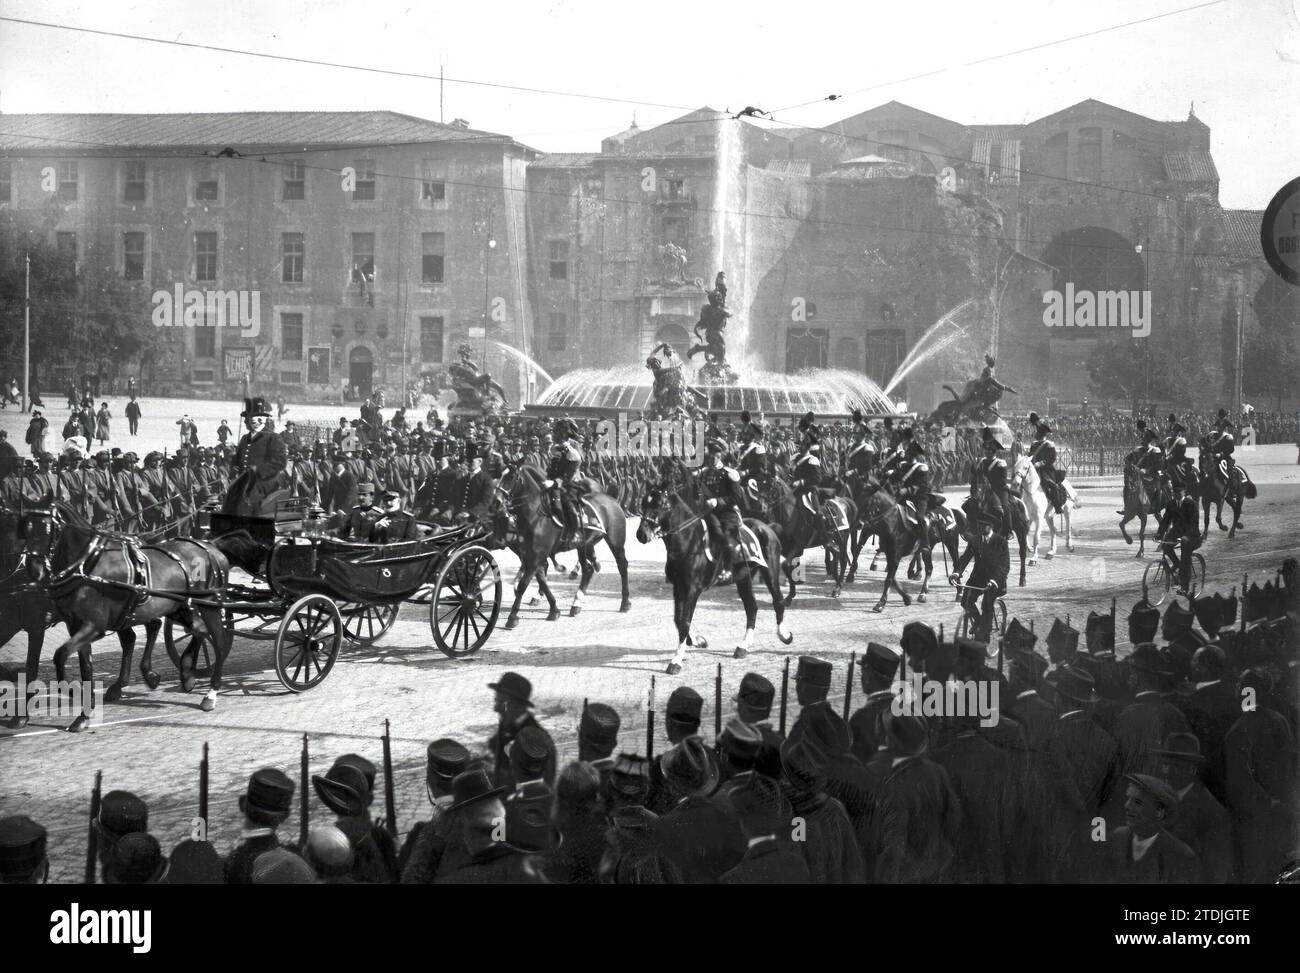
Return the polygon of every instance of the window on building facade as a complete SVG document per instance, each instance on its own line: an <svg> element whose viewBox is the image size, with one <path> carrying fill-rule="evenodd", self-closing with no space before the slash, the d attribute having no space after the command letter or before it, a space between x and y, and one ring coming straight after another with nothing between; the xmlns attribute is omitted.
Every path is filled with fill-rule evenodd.
<svg viewBox="0 0 1300 973"><path fill-rule="evenodd" d="M285 361L301 361L303 356L303 314L297 312L280 314L281 330L281 342L280 347L281 359Z"/></svg>
<svg viewBox="0 0 1300 973"><path fill-rule="evenodd" d="M194 193L195 202L218 202L220 195L220 184L218 176L211 168L205 166L196 173Z"/></svg>
<svg viewBox="0 0 1300 973"><path fill-rule="evenodd" d="M11 163L4 161L0 161L0 202L8 202L12 201L12 168Z"/></svg>
<svg viewBox="0 0 1300 973"><path fill-rule="evenodd" d="M63 260L69 261L75 266L77 258L77 233L68 231L61 231L56 233L56 247L59 257Z"/></svg>
<svg viewBox="0 0 1300 973"><path fill-rule="evenodd" d="M59 199L63 201L77 201L79 194L79 176L78 163L74 161L60 163L58 167L58 187L57 194Z"/></svg>
<svg viewBox="0 0 1300 973"><path fill-rule="evenodd" d="M218 278L218 235L214 232L196 232L194 236L195 246L195 280L203 282L215 282Z"/></svg>
<svg viewBox="0 0 1300 973"><path fill-rule="evenodd" d="M145 202L147 194L146 181L147 168L144 160L130 160L125 165L123 196L124 202Z"/></svg>
<svg viewBox="0 0 1300 973"><path fill-rule="evenodd" d="M688 248L689 228L689 220L684 217L664 217L662 221L663 233L663 243L668 244L673 244L683 248Z"/></svg>
<svg viewBox="0 0 1300 973"><path fill-rule="evenodd" d="M671 200L676 200L683 199L685 195L684 179L664 179L661 183L661 190L663 198Z"/></svg>
<svg viewBox="0 0 1300 973"><path fill-rule="evenodd" d="M283 233L282 238L282 281L288 283L300 283L304 281L305 251L304 233Z"/></svg>
<svg viewBox="0 0 1300 973"><path fill-rule="evenodd" d="M443 362L444 348L444 320L441 316L420 317L420 348L421 362L427 364L437 364Z"/></svg>
<svg viewBox="0 0 1300 973"><path fill-rule="evenodd" d="M295 161L289 163L286 169L283 187L283 199L287 201L305 200L305 181L306 171L304 163Z"/></svg>
<svg viewBox="0 0 1300 973"><path fill-rule="evenodd" d="M141 232L128 232L123 234L123 277L127 280L143 280L145 272L145 234Z"/></svg>
<svg viewBox="0 0 1300 973"><path fill-rule="evenodd" d="M375 275L375 235L371 233L352 233L351 238L352 260L352 282L373 283Z"/></svg>
<svg viewBox="0 0 1300 973"><path fill-rule="evenodd" d="M422 182L421 193L421 199L425 201L442 201L446 198L445 183L443 180L425 179Z"/></svg>
<svg viewBox="0 0 1300 973"><path fill-rule="evenodd" d="M1084 128L1079 130L1079 138L1076 161L1079 175L1086 178L1100 178L1102 171L1102 156L1101 152L1102 130L1098 128Z"/></svg>
<svg viewBox="0 0 1300 973"><path fill-rule="evenodd" d="M421 265L422 282L428 284L445 282L445 233L441 232L422 233L422 252Z"/></svg>
<svg viewBox="0 0 1300 973"><path fill-rule="evenodd" d="M905 329L882 329L868 331L866 337L866 370L869 377L883 388L898 368L907 352L907 335Z"/></svg>
<svg viewBox="0 0 1300 973"><path fill-rule="evenodd" d="M564 351L567 346L567 313L553 311L548 314L548 329L546 345L548 351Z"/></svg>
<svg viewBox="0 0 1300 973"><path fill-rule="evenodd" d="M355 186L352 197L353 201L368 201L376 199L376 180L373 160L364 159L357 161L354 165L356 176Z"/></svg>
<svg viewBox="0 0 1300 973"><path fill-rule="evenodd" d="M216 354L216 327L212 326L215 322L205 317L200 326L192 329L194 336L194 354L196 358L214 358Z"/></svg>
<svg viewBox="0 0 1300 973"><path fill-rule="evenodd" d="M549 244L549 277L554 280L567 280L568 276L569 242L565 240L551 240Z"/></svg>

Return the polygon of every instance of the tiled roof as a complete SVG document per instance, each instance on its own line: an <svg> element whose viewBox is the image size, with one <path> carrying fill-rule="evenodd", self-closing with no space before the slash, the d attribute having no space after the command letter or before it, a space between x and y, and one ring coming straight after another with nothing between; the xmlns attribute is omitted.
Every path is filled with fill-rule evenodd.
<svg viewBox="0 0 1300 973"><path fill-rule="evenodd" d="M973 125L968 127L975 136L995 140L1020 139L1023 135L1024 125Z"/></svg>
<svg viewBox="0 0 1300 973"><path fill-rule="evenodd" d="M1217 182L1219 177L1210 154L1202 150L1166 152L1163 157L1166 173L1171 180L1179 182Z"/></svg>
<svg viewBox="0 0 1300 973"><path fill-rule="evenodd" d="M1261 255L1260 234L1263 210L1239 210L1225 209L1222 214L1223 246L1225 251L1235 257L1252 257Z"/></svg>
<svg viewBox="0 0 1300 973"><path fill-rule="evenodd" d="M766 171L782 174L807 177L811 175L811 163L806 160L770 160L766 167Z"/></svg>
<svg viewBox="0 0 1300 973"><path fill-rule="evenodd" d="M265 146L316 147L482 141L512 141L508 136L449 125L389 111L361 112L246 112L185 114L0 114L0 151L72 151L102 148L165 148Z"/></svg>
<svg viewBox="0 0 1300 973"><path fill-rule="evenodd" d="M597 153L547 153L538 157L532 164L533 166L549 168L586 168L591 166L593 162L602 156Z"/></svg>

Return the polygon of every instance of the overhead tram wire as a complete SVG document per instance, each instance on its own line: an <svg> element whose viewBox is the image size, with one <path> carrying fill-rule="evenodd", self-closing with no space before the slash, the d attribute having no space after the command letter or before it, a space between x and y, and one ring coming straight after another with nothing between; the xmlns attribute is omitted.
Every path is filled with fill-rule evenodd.
<svg viewBox="0 0 1300 973"><path fill-rule="evenodd" d="M1230 0L1209 0L1198 4L1145 17L1135 20L1109 26L981 58L956 65L952 65L889 81L881 82L841 94L834 94L776 109L773 113L796 110L825 102L841 100L870 91L918 80L953 71L975 66L1056 46L1159 20L1224 4Z"/></svg>
<svg viewBox="0 0 1300 973"><path fill-rule="evenodd" d="M780 214L702 207L694 212L706 215L730 216L761 220L781 220L826 227L887 231L951 239L994 240L1006 243L1012 238L980 233L963 233L881 223L793 216ZM447 186L569 199L574 195L571 191L519 187L445 179L440 179ZM87 157L91 158L176 159L212 160L217 157L211 153L131 153L118 151L111 155ZM1234 259L1230 253L1192 251L1144 247L1144 252L1216 259ZM584 198L594 202L640 207L656 205L653 200L648 200L592 195ZM224 159L233 162L247 162L286 168L295 160L279 161L258 156L237 154ZM374 178L416 183L427 181L424 176L376 172ZM114 148L111 144L22 134L22 137L37 138ZM296 161L303 169L338 175L338 169ZM1129 252L1131 247L1096 244L1089 249ZM1053 241L1021 236L1021 242L1046 246ZM17 137L20 133L0 131L0 136L8 135ZM1164 195L1145 193L1153 198L1166 199ZM1083 186L1090 186L1094 184L1065 179Z"/></svg>

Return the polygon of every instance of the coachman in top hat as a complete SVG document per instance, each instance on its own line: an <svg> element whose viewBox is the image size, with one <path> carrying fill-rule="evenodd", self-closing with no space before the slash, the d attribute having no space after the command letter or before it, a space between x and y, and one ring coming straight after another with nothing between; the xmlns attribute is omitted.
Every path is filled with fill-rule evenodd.
<svg viewBox="0 0 1300 973"><path fill-rule="evenodd" d="M268 510L273 514L276 495L287 495L288 482L283 477L288 463L287 450L279 435L270 428L271 410L263 397L247 399L242 414L248 431L241 439L238 447L235 467L240 473L227 492L223 508L224 513L244 517L266 515Z"/></svg>

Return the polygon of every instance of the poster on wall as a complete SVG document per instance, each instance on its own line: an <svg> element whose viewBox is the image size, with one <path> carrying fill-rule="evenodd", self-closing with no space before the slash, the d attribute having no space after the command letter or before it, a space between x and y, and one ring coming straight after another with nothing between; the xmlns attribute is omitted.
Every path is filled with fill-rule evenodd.
<svg viewBox="0 0 1300 973"><path fill-rule="evenodd" d="M324 385L330 382L330 360L331 350L327 347L309 348L307 358L308 364L307 383Z"/></svg>
<svg viewBox="0 0 1300 973"><path fill-rule="evenodd" d="M252 348L226 348L224 352L224 371L226 381L252 379Z"/></svg>

